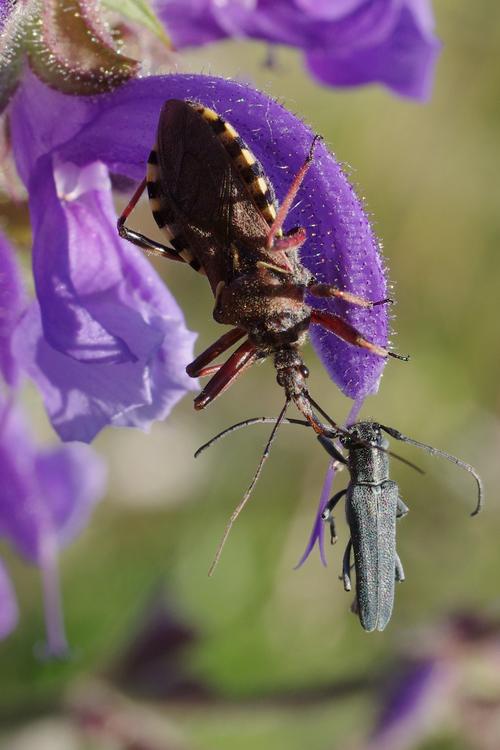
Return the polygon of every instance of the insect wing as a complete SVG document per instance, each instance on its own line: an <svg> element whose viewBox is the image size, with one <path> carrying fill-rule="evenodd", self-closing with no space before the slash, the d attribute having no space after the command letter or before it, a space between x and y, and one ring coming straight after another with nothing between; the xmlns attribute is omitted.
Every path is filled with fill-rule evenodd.
<svg viewBox="0 0 500 750"><path fill-rule="evenodd" d="M157 151L159 171L161 179L159 200L163 218L175 234L181 233L194 256L207 273L213 290L221 280L228 283L232 280L234 267L231 251L234 242L243 242L247 245L258 247L264 243L268 230L268 224L252 199L224 144L222 136L228 126L210 110L179 100L168 100L160 113L157 137ZM214 116L210 120L201 115L205 111Z"/></svg>
<svg viewBox="0 0 500 750"><path fill-rule="evenodd" d="M383 630L389 622L392 612L394 597L396 548L395 529L398 497L398 488L395 482L388 480L378 485L352 485L349 489L347 497L347 513L354 553L356 576L356 591L360 622L366 631Z"/></svg>

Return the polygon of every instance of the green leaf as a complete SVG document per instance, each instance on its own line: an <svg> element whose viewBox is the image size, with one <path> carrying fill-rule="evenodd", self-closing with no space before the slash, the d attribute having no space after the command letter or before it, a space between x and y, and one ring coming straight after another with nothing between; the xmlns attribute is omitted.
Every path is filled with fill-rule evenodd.
<svg viewBox="0 0 500 750"><path fill-rule="evenodd" d="M171 48L171 42L158 18L147 0L103 0L103 5L109 9L118 13L132 21L147 28L152 32L167 46Z"/></svg>

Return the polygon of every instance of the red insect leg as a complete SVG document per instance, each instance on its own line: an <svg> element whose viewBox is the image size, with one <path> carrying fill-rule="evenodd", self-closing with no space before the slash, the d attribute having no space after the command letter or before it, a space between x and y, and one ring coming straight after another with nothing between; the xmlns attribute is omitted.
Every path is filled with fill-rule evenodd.
<svg viewBox="0 0 500 750"><path fill-rule="evenodd" d="M341 290L331 285L314 281L308 286L308 291L315 296L325 298L335 297L343 300L348 303L363 307L370 308L383 304L392 304L393 300L391 298L387 298L373 302L353 293Z"/></svg>
<svg viewBox="0 0 500 750"><path fill-rule="evenodd" d="M255 362L257 355L257 348L251 342L246 341L237 349L221 367L199 395L194 399L194 409L199 410L204 408L231 385L243 372Z"/></svg>
<svg viewBox="0 0 500 750"><path fill-rule="evenodd" d="M321 310L313 309L311 315L311 324L318 324L350 344L366 349L371 352L380 356L385 357L392 355L387 349L365 339L357 329L340 317L329 312Z"/></svg>
<svg viewBox="0 0 500 750"><path fill-rule="evenodd" d="M170 260L185 262L184 259L177 254L171 249L166 246L147 237L141 233L132 230L125 226L125 222L137 204L145 189L148 179L144 178L136 190L130 201L124 209L117 221L117 227L119 235L124 238L143 249L154 254L159 255Z"/></svg>
<svg viewBox="0 0 500 750"><path fill-rule="evenodd" d="M211 374L211 368L206 367L217 357L228 349L246 334L246 330L239 328L234 328L224 334L203 352L191 363L186 368L187 374L191 377L198 377ZM224 365L214 365L212 372L215 372Z"/></svg>
<svg viewBox="0 0 500 750"><path fill-rule="evenodd" d="M315 147L316 144L321 137L316 135L313 140L308 154L303 164L297 173L279 209L276 217L271 227L266 241L267 249L273 249L276 235L281 229L289 211L312 161ZM278 246L277 249L282 250L283 248Z"/></svg>

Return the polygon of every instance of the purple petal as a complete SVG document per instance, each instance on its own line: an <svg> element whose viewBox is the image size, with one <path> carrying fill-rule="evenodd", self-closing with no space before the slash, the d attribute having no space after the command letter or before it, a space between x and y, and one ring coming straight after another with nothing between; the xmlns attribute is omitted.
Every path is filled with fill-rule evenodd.
<svg viewBox="0 0 500 750"><path fill-rule="evenodd" d="M308 13L295 4L291 5L288 0L260 0L258 13L253 14L251 21L248 25L248 36L297 47L307 52L320 49L327 50L348 51L355 47L377 42L385 38L391 29L396 17L397 2L393 0L379 0L363 3L357 6L349 13L331 13L324 7L316 9L315 13Z"/></svg>
<svg viewBox="0 0 500 750"><path fill-rule="evenodd" d="M440 50L440 44L428 29L428 23L424 26L418 21L425 18L422 8L418 16L412 12L408 3L402 8L398 21L389 35L378 43L370 46L362 46L338 52L335 48L328 52L318 51L308 52L307 59L309 68L316 78L323 83L339 86L350 86L376 82L382 82L399 94L424 101L430 97L432 86L435 63Z"/></svg>
<svg viewBox="0 0 500 750"><path fill-rule="evenodd" d="M36 303L32 305L16 333L15 350L28 374L36 383L42 394L48 414L54 428L62 440L79 440L89 443L106 425L148 428L152 421L164 419L189 388L196 389L196 381L188 380L181 363L187 364L192 355L194 335L185 333L182 316L173 298L169 297L172 306L170 318L158 316L158 323L164 326L164 338L149 360L140 360L134 363L95 365L83 363L61 354L48 345L42 334L39 309Z"/></svg>
<svg viewBox="0 0 500 750"><path fill-rule="evenodd" d="M19 411L11 402L3 403L1 414L0 469L2 480L0 491L0 533L9 539L20 553L33 563L40 563L44 538L56 539L58 548L69 542L86 524L93 507L102 495L104 488L104 472L101 460L86 446L63 446L52 450L38 451Z"/></svg>
<svg viewBox="0 0 500 750"><path fill-rule="evenodd" d="M5 236L0 232L0 371L8 385L15 386L19 378L19 366L11 351L11 342L12 336L20 317L26 306L26 296L19 268L13 250Z"/></svg>
<svg viewBox="0 0 500 750"><path fill-rule="evenodd" d="M32 307L15 339L17 355L42 392L51 421L62 439L89 441L107 424L147 428L153 420L164 418L185 392L196 388L196 383L185 374L185 367L192 358L195 335L186 330L181 312L150 264L135 248L118 237L107 172L103 164L94 163L80 169L74 165L59 162L53 178L48 157L39 159L31 182L34 237L34 271L43 324L37 306Z"/></svg>
<svg viewBox="0 0 500 750"><path fill-rule="evenodd" d="M17 601L13 587L9 576L2 561L0 559L0 639L7 637L14 629L17 625L19 614Z"/></svg>
<svg viewBox="0 0 500 750"><path fill-rule="evenodd" d="M298 563L296 564L295 569L300 568L308 558L317 541L319 550L321 562L326 568L327 562L324 547L324 522L322 518L322 514L326 507L331 495L333 483L336 471L332 461L328 468L323 485L313 527L305 550Z"/></svg>
<svg viewBox="0 0 500 750"><path fill-rule="evenodd" d="M227 37L227 31L220 26L213 14L212 0L160 0L153 0L152 4L159 18L165 23L169 35L177 48L188 46L198 46Z"/></svg>
<svg viewBox="0 0 500 750"><path fill-rule="evenodd" d="M333 3L329 0L294 0L295 5L308 15L322 19L339 19L357 10L365 4L365 0L337 0Z"/></svg>
<svg viewBox="0 0 500 750"><path fill-rule="evenodd" d="M402 95L422 100L428 97L430 92L435 60L439 51L439 45L433 33L433 16L429 0L338 0L334 3L328 0L233 0L222 4L215 0L194 0L182 3L177 0L156 0L157 12L168 28L176 45L180 47L202 44L225 37L245 37L297 47L305 51L308 65L314 76L324 83L337 86L358 85L373 82L383 83Z"/></svg>
<svg viewBox="0 0 500 750"><path fill-rule="evenodd" d="M50 514L50 521L55 532L58 549L64 547L76 537L86 526L95 505L104 493L106 485L106 473L104 464L98 456L86 446L81 444L71 444L55 449L38 453L35 458L35 472L40 494L45 498L44 503L45 511Z"/></svg>
<svg viewBox="0 0 500 750"><path fill-rule="evenodd" d="M331 461L328 467L325 477L315 518L311 534L304 553L295 567L295 569L301 567L308 557L317 542L322 563L326 567L327 564L324 546L324 522L322 518L322 514L326 507L331 495L336 472L335 461ZM360 397L354 401L345 423L345 427L349 427L357 421L359 413L364 403L364 397Z"/></svg>
<svg viewBox="0 0 500 750"><path fill-rule="evenodd" d="M271 98L241 83L209 77L188 75L174 75L136 80L107 96L93 99L93 110L90 115L87 101L76 101L48 89L31 77L15 100L12 115L16 123L24 112L23 102L26 96L43 104L46 111L67 113L62 131L67 132L70 118L79 123L85 118L88 122L68 141L56 148L60 162L74 162L82 167L93 161L103 161L114 171L137 180L142 179L148 153L154 140L158 114L164 101L170 98L194 99L214 108L234 125L262 162L277 191L278 196L283 197L309 149L314 134L300 120ZM291 211L286 223L287 229L302 223L310 233L303 252L304 263L320 278L376 300L386 296L386 284L378 246L363 208L337 162L323 145L319 144L316 150L314 162L302 186L297 206ZM313 332L313 340L330 374L346 395L354 398L375 390L385 363L383 359L343 343L331 334ZM331 309L346 312L346 317L377 344L385 345L387 338L387 311L382 307L375 310L347 309L337 302ZM42 121L42 130L55 145L62 142L56 121L51 135ZM24 146L21 138L16 144L16 153Z"/></svg>
<svg viewBox="0 0 500 750"><path fill-rule="evenodd" d="M33 237L33 266L36 289L42 312L44 334L51 347L78 360L94 363L119 363L136 361L136 356L117 329L120 325L116 312L121 272L119 257L120 241L114 227L114 212L111 202L110 187L106 169L101 165L91 165L81 171L73 167L80 176L82 184L66 185L71 165L59 167L59 195L57 195L50 156L40 159L29 186ZM135 310L120 307L121 314L136 318ZM140 335L148 335L145 325ZM84 184L93 178L93 184ZM150 347L156 342L149 340Z"/></svg>

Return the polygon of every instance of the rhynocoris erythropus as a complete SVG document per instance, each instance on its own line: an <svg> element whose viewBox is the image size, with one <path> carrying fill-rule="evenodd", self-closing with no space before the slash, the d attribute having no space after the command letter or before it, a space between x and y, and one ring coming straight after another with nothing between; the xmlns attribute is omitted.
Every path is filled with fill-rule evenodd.
<svg viewBox="0 0 500 750"><path fill-rule="evenodd" d="M318 324L351 344L383 357L405 358L369 341L353 326L338 315L312 307L304 301L307 293L320 298L336 297L354 305L366 307L387 303L389 299L370 301L355 294L318 281L300 261L299 251L306 239L306 228L298 227L284 234L283 223L296 197L314 155L316 136L282 203L278 206L273 187L259 162L232 126L211 109L199 103L179 100L167 100L159 117L156 142L149 156L146 176L117 222L120 235L147 250L169 259L186 263L207 277L215 298L213 317L219 323L233 326L186 367L191 377L213 376L194 402L195 409L203 409L230 386L251 364L273 355L278 383L284 388L287 404L292 400L317 433L323 433L325 428L315 415L306 384L309 373L299 353L311 324ZM152 213L168 244L161 244L127 227L125 222L145 189L148 193ZM213 364L214 360L241 340L245 339L223 364Z"/></svg>

